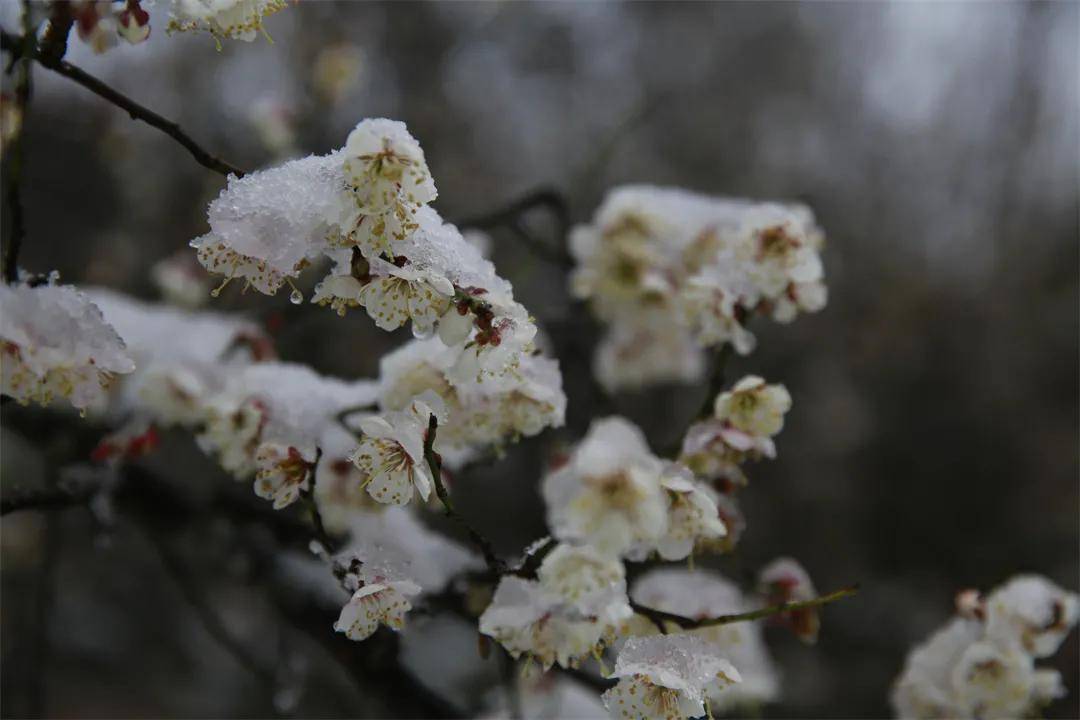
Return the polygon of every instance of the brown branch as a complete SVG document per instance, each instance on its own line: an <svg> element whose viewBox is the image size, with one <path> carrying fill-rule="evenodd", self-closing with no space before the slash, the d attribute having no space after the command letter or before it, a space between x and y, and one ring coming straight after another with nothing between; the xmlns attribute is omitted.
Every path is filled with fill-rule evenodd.
<svg viewBox="0 0 1080 720"><path fill-rule="evenodd" d="M5 154L6 165L4 174L6 183L5 202L7 206L7 213L10 219L8 241L3 254L3 277L6 283L16 282L18 274L18 258L26 233L24 209L21 192L21 184L24 161L23 140L26 115L31 95L31 83L30 60L16 55L12 67L15 73L14 101L18 117L19 127L15 136L10 142ZM24 20L28 23L28 15L24 15ZM30 9L24 9L24 13L28 13Z"/></svg>
<svg viewBox="0 0 1080 720"><path fill-rule="evenodd" d="M22 53L24 57L32 58L44 67L72 80L111 103L126 111L133 120L140 120L165 133L185 147L198 163L225 176L233 175L237 177L243 176L243 171L213 155L203 148L176 123L165 118L121 93L97 78L77 67L7 33L3 33L1 37L3 49Z"/></svg>
<svg viewBox="0 0 1080 720"><path fill-rule="evenodd" d="M722 615L710 618L696 619L647 607L631 601L631 608L637 613L646 617L662 630L665 622L672 622L684 629L695 629L755 620L783 613L822 606L857 594L859 586L855 584L809 600L788 602L770 606L747 612Z"/></svg>
<svg viewBox="0 0 1080 720"><path fill-rule="evenodd" d="M491 542L474 528L460 515L456 512L441 477L441 458L433 449L438 427L438 419L432 414L429 420L428 430L425 437L424 446L424 455L434 483L437 496L444 506L445 514L456 522L466 533L472 542L480 551L490 572L499 577L506 572L506 565L497 555Z"/></svg>

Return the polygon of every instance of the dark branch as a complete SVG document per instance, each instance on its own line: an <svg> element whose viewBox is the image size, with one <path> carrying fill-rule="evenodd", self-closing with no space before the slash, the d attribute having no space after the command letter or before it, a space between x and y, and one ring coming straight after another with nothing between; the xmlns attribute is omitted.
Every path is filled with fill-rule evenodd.
<svg viewBox="0 0 1080 720"><path fill-rule="evenodd" d="M26 234L24 210L21 193L21 185L24 161L23 140L26 115L31 95L31 83L30 60L18 56L12 61L15 73L14 102L19 118L20 127L6 150L5 180L7 185L5 196L8 216L10 220L8 242L3 255L3 278L8 283L16 282L18 274L18 257Z"/></svg>
<svg viewBox="0 0 1080 720"><path fill-rule="evenodd" d="M4 515L21 510L42 509L59 509L87 504L100 487L94 484L82 484L75 487L60 487L22 491L16 490L6 493L4 497L0 498L0 515Z"/></svg>
<svg viewBox="0 0 1080 720"><path fill-rule="evenodd" d="M243 176L242 171L205 150L176 123L165 118L121 93L97 78L61 59L34 46L23 43L20 39L4 32L1 37L3 49L18 52L37 61L42 66L74 81L106 100L126 111L132 119L142 121L167 134L187 149L197 162L207 168L226 176L230 175Z"/></svg>
<svg viewBox="0 0 1080 720"><path fill-rule="evenodd" d="M432 414L429 420L428 430L424 441L424 456L435 485L436 494L444 506L446 515L454 520L466 533L472 542L481 552L490 572L498 577L506 572L506 565L495 552L491 542L471 526L454 508L441 476L441 458L433 449L438 427L438 419Z"/></svg>
<svg viewBox="0 0 1080 720"><path fill-rule="evenodd" d="M486 214L466 218L456 222L459 227L487 230L499 227L507 227L514 231L526 244L528 248L542 258L554 264L566 267L573 266L573 260L564 247L570 228L570 216L567 204L561 193L551 188L541 188L516 199L505 207ZM553 246L543 242L534 237L524 224L523 217L530 211L538 208L546 208L552 215L556 224L556 236L558 245Z"/></svg>
<svg viewBox="0 0 1080 720"><path fill-rule="evenodd" d="M747 612L722 615L710 618L695 619L654 609L631 602L632 609L637 613L646 617L663 631L665 622L672 622L684 629L695 629L755 620L788 612L817 607L855 595L860 587L856 584L810 600L789 602L770 606Z"/></svg>
<svg viewBox="0 0 1080 720"><path fill-rule="evenodd" d="M723 391L725 380L725 368L733 353L731 344L725 344L716 351L708 386L701 406L695 416L695 420L705 419L712 414L715 398Z"/></svg>

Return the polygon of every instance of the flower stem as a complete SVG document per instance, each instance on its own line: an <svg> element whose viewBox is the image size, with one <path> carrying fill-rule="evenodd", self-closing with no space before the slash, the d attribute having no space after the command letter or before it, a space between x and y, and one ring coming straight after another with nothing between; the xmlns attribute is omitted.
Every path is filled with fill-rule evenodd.
<svg viewBox="0 0 1080 720"><path fill-rule="evenodd" d="M497 555L491 542L468 523L454 508L448 492L442 480L441 458L433 449L438 427L438 419L432 414L429 420L428 430L425 437L424 446L424 456L432 476L435 487L436 494L444 507L446 515L454 520L466 533L471 541L480 551L490 572L499 577L506 572L506 565Z"/></svg>
<svg viewBox="0 0 1080 720"><path fill-rule="evenodd" d="M695 619L646 607L632 602L631 607L637 613L646 617L659 627L663 627L662 622L674 622L684 629L693 629L730 624L755 620L787 612L822 606L857 594L859 586L855 584L809 600L788 602L770 606L747 612L722 615L710 618Z"/></svg>

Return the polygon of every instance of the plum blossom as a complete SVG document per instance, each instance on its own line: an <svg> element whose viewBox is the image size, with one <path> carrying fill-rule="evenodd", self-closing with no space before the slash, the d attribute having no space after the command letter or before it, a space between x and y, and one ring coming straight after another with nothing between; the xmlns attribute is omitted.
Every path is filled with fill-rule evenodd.
<svg viewBox="0 0 1080 720"><path fill-rule="evenodd" d="M683 634L628 639L618 656L613 676L619 678L618 684L604 693L602 698L611 718L644 718L661 720L699 717L706 714L707 692L714 687L723 687L741 681L740 673L716 648L699 637Z"/></svg>
<svg viewBox="0 0 1080 720"><path fill-rule="evenodd" d="M717 685L709 688L708 697L713 712L774 701L779 697L781 679L765 644L760 620L697 628L685 632L702 638L733 664L741 677L741 682L725 686ZM658 568L640 577L633 585L631 596L635 601L647 607L697 620L753 610L757 607L757 601L747 596L734 584L715 572L707 570L690 571L684 568ZM656 629L651 622L641 626L649 634L656 634Z"/></svg>
<svg viewBox="0 0 1080 720"><path fill-rule="evenodd" d="M959 614L908 654L902 673L893 687L892 702L896 713L902 717L935 718L1026 717L1040 712L1041 708L1065 694L1064 684L1057 670L1035 666L1035 660L1052 655L1076 623L1077 594L1065 592L1044 577L1021 574L995 590L984 603L975 592L967 591L959 594L957 600Z"/></svg>
<svg viewBox="0 0 1080 720"><path fill-rule="evenodd" d="M380 364L380 406L385 410L401 410L415 396L429 390L441 398L447 410L447 422L440 427L435 447L452 464L455 457L463 459L481 446L499 446L520 436L533 436L545 428L562 426L566 403L557 361L532 354L523 355L515 371L477 381L454 384L450 381L451 371L464 348L445 345L439 338L413 340L383 358Z"/></svg>
<svg viewBox="0 0 1080 720"><path fill-rule="evenodd" d="M395 505L407 504L413 498L414 488L425 502L431 493L433 479L424 455L424 445L430 417L445 419L445 411L436 395L430 392L413 399L406 409L364 418L359 424L363 435L359 445L350 456L350 460L367 477L366 486L372 497L379 502Z"/></svg>
<svg viewBox="0 0 1080 720"><path fill-rule="evenodd" d="M810 600L817 597L817 592L806 570L794 559L783 557L770 562L759 574L758 583L761 594L769 605ZM801 641L810 644L816 642L820 626L820 610L816 607L791 610L774 616L774 620L788 626Z"/></svg>
<svg viewBox="0 0 1080 720"><path fill-rule="evenodd" d="M287 7L287 0L173 0L168 28L168 32L205 31L212 35L220 48L222 39L235 39L251 42L259 32L266 34L262 24L264 18Z"/></svg>
<svg viewBox="0 0 1080 720"><path fill-rule="evenodd" d="M204 450L215 455L223 467L239 479L255 478L255 494L274 501L276 508L284 507L309 488L318 457L320 439L335 421L335 414L344 408L373 402L376 386L368 381L348 382L321 376L304 366L285 363L270 362L239 367L229 373L220 392L204 404L204 426L196 439Z"/></svg>
<svg viewBox="0 0 1080 720"><path fill-rule="evenodd" d="M621 623L630 618L632 613L626 598L625 571L620 561L603 556L587 546L564 545L556 546L542 561L535 580L505 574L500 580L491 603L480 618L480 631L498 641L515 658L523 656L536 661L546 670L556 663L563 667L576 667L584 658L597 653L613 638Z"/></svg>
<svg viewBox="0 0 1080 720"><path fill-rule="evenodd" d="M359 302L379 327L385 330L393 330L411 320L413 331L418 337L431 334L437 321L449 308L454 289L450 281L435 271L407 266L399 267L380 261L372 261L378 263L378 267L385 270L386 274L373 277L360 291Z"/></svg>
<svg viewBox="0 0 1080 720"><path fill-rule="evenodd" d="M575 296L587 300L597 317L608 324L610 338L601 344L596 360L598 374L613 389L677 380L693 382L695 374L654 352L647 338L659 336L666 324L668 338L685 336L681 345L699 350L704 346L731 344L739 354L749 354L757 342L746 326L752 315L766 315L779 322L789 322L802 312L815 312L825 306L827 295L820 253L824 238L810 211L803 206L704 196L672 188L625 186L611 191L596 212L591 223L573 228L570 247L576 263L570 283ZM627 362L634 371L626 371L619 365ZM653 359L635 359L636 352ZM636 336L644 339L636 344L630 339Z"/></svg>
<svg viewBox="0 0 1080 720"><path fill-rule="evenodd" d="M1002 646L1015 645L1037 658L1044 658L1054 654L1077 621L1080 598L1076 594L1066 592L1045 578L1035 575L1021 575L1013 578L990 595L985 602L986 635Z"/></svg>
<svg viewBox="0 0 1080 720"><path fill-rule="evenodd" d="M706 485L695 480L691 472L681 465L671 463L667 467L660 483L668 495L668 516L666 532L656 543L657 552L664 560L680 560L690 555L698 544L713 544L727 535L727 529L719 514L714 491Z"/></svg>
<svg viewBox="0 0 1080 720"><path fill-rule="evenodd" d="M665 465L650 452L641 430L624 419L613 417L594 421L585 437L564 464L543 479L542 493L547 506L549 524L555 537L565 541L585 542L608 554L643 557L666 532L668 502L660 482Z"/></svg>
<svg viewBox="0 0 1080 720"><path fill-rule="evenodd" d="M83 410L104 405L108 389L118 375L129 374L135 370L135 364L124 342L91 299L71 286L21 284L0 286L0 367L3 393L23 404L33 401L46 406L58 397L66 398L76 408Z"/></svg>
<svg viewBox="0 0 1080 720"><path fill-rule="evenodd" d="M344 171L347 183L353 194L359 215L353 223L352 239L366 257L375 258L384 253L394 256L393 240L402 240L418 226L413 217L419 208L433 201L438 195L421 146L409 133L403 122L384 119L369 119L361 122L348 136L344 150Z"/></svg>
<svg viewBox="0 0 1080 720"><path fill-rule="evenodd" d="M419 593L419 587L410 581L385 581L365 584L357 589L343 609L334 625L334 629L345 634L350 640L361 641L369 637L382 625L400 631L404 625L405 615L412 607L408 598Z"/></svg>

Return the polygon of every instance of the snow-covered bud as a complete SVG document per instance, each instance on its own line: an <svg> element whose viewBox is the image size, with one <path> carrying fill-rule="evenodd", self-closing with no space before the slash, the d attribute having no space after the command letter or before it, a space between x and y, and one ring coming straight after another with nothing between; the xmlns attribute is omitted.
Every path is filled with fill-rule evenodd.
<svg viewBox="0 0 1080 720"><path fill-rule="evenodd" d="M73 406L81 410L105 404L107 390L117 375L131 373L136 367L119 335L104 319L99 308L83 294L71 286L49 285L32 287L28 285L0 285L0 367L3 393L24 404L34 401L47 406L56 397L67 398Z"/></svg>

